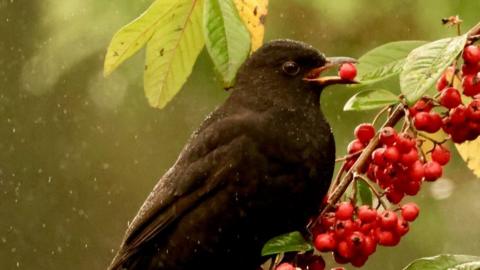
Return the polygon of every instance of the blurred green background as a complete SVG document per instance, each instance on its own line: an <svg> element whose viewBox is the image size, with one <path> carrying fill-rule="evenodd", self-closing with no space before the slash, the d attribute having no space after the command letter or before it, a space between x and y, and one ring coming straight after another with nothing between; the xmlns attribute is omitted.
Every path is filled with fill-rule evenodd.
<svg viewBox="0 0 480 270"><path fill-rule="evenodd" d="M229 95L222 90L213 73L210 61L203 52L191 77L183 90L166 109L160 111L149 107L142 89L143 52L133 58L111 77L104 79L101 74L104 54L111 37L117 29L137 16L150 4L151 0L29 0L0 0L0 269L105 269L119 244L127 225L158 179L174 161L189 136L207 114ZM441 27L440 18L458 14L465 20L465 30L480 20L480 0L429 0L415 1L353 0L271 1L266 38L291 38L309 42L329 55L345 55L357 57L378 45L391 41L409 39L436 39L454 34L454 30ZM414 258L442 253L460 253L480 255L480 180L476 179L456 155L442 180L425 186L421 194L415 198L422 207L422 214L409 233L397 248L380 248L367 264L364 269L400 269ZM342 111L343 103L359 89L332 86L322 95L322 105L335 133L339 155L343 154L354 125L372 118L370 113L347 113ZM383 86L396 91L395 79Z"/></svg>

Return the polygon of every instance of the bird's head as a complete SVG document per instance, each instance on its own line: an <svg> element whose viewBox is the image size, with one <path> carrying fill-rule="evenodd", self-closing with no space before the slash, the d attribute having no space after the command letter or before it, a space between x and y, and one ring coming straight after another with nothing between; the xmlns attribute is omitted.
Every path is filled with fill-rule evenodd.
<svg viewBox="0 0 480 270"><path fill-rule="evenodd" d="M268 98L272 98L295 102L294 100L316 99L317 101L322 89L329 85L336 84L346 84L355 83L354 81L344 80L337 76L327 76L321 77L321 74L333 67L337 66L344 63L355 63L356 59L345 57L327 57L322 53L313 47L305 43L291 40L281 39L268 42L254 53L246 62L239 71L237 78L237 85L248 87L250 88L243 91Z"/></svg>

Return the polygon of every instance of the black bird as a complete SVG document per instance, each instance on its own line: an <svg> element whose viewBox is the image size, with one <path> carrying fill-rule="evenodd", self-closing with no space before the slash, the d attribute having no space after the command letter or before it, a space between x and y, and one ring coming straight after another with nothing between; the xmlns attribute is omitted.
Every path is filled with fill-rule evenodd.
<svg viewBox="0 0 480 270"><path fill-rule="evenodd" d="M224 269L253 270L258 268L262 261L260 254L263 244L272 237L295 230L304 230L308 218L316 214L329 185L334 166L335 146L331 130L319 107L321 90L327 85L337 83L350 83L337 77L317 78L323 70L340 63L355 61L350 58L327 58L317 50L307 44L290 40L277 40L268 43L254 53L243 65L237 74L237 82L226 102L210 114L192 136L175 163L159 181L128 228L122 244L109 269L162 270Z"/></svg>

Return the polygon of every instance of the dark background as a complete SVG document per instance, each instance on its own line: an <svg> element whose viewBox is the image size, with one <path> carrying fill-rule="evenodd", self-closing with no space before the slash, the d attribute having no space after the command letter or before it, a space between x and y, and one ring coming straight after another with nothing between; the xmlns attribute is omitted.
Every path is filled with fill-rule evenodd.
<svg viewBox="0 0 480 270"><path fill-rule="evenodd" d="M106 80L101 76L104 53L110 39L117 29L140 14L152 2L144 0L0 0L0 269L105 269L121 239L127 224L159 178L173 162L189 136L207 114L227 97L215 78L210 61L203 52L191 77L182 91L167 108L161 111L148 106L142 87L143 51ZM458 14L465 20L465 30L480 20L480 0L425 0L419 1L349 0L271 1L267 24L267 39L292 38L309 42L329 55L345 55L357 57L376 46L391 41L409 39L436 39L455 34L454 30L441 27L441 17ZM480 183L455 154L455 160L447 168L447 172L440 181L425 186L421 194L415 198L422 208L421 216L397 248L380 248L367 264L364 269L400 269L415 258L443 253L462 253L480 255L480 199ZM343 154L355 124L371 119L372 114L342 112L343 103L359 89L333 87L323 92L322 107L331 122L337 141L338 155ZM396 91L398 87L393 80L382 87Z"/></svg>

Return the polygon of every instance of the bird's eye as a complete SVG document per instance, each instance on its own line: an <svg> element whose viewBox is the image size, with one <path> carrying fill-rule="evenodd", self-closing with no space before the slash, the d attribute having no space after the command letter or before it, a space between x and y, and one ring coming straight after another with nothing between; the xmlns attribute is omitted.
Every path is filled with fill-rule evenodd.
<svg viewBox="0 0 480 270"><path fill-rule="evenodd" d="M287 61L282 65L282 69L284 73L288 75L293 76L297 75L299 73L300 69L299 65L297 63L293 61Z"/></svg>

